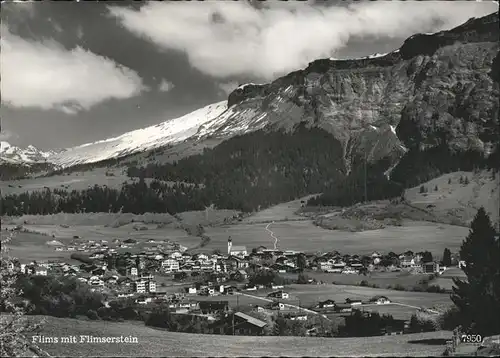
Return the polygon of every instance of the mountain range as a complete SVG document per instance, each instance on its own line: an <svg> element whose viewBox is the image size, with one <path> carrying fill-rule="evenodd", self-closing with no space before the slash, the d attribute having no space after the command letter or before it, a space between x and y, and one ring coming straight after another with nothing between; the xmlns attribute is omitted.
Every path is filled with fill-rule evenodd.
<svg viewBox="0 0 500 358"><path fill-rule="evenodd" d="M5 141L0 141L0 161L15 164L30 164L42 162L47 162L49 158L53 157L58 152L54 151L42 151L31 145L26 148L22 148L14 146L9 143Z"/></svg>
<svg viewBox="0 0 500 358"><path fill-rule="evenodd" d="M432 34L417 34L407 39L400 48L386 54L377 54L363 58L350 60L320 59L312 62L304 69L293 72L270 83L241 85L230 94L227 101L212 104L178 118L168 120L157 125L129 132L120 136L59 151L42 152L33 147L21 149L2 142L0 158L9 163L29 164L44 162L62 168L98 162L161 149L177 158L202 152L203 148L217 145L227 139L261 130L293 132L299 125L324 129L341 143L343 154L341 158L348 173L356 161L363 157L372 162L388 158L385 170L390 172L405 154L413 150L424 151L443 146L452 151L475 151L487 156L493 152L498 138L499 90L494 84L495 68L492 64L498 61L499 22L497 12L481 18L474 18L453 29Z"/></svg>

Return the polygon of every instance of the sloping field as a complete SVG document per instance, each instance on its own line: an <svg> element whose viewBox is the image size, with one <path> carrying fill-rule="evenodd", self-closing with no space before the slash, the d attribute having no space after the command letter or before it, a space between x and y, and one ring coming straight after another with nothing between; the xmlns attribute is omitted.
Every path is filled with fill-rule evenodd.
<svg viewBox="0 0 500 358"><path fill-rule="evenodd" d="M467 277L464 272L460 269L456 267L455 267L448 269L441 274L441 275L430 282L430 284L435 285L439 285L440 287L445 289L451 291L453 286L454 286L453 279L454 278L458 278L462 280L466 280L468 278Z"/></svg>
<svg viewBox="0 0 500 358"><path fill-rule="evenodd" d="M56 175L48 177L42 177L8 181L0 181L0 188L2 195L17 194L33 191L39 191L48 188L52 190L56 189L67 190L83 190L96 185L101 186L105 186L119 190L124 182L130 182L138 181L138 178L131 178L126 175L126 168L96 168L92 170L70 173L62 175ZM146 178L145 182L149 184L154 179ZM175 182L163 182L173 185Z"/></svg>
<svg viewBox="0 0 500 358"><path fill-rule="evenodd" d="M61 252L56 252L54 247L46 244L48 241L53 240L52 235L54 235L55 239L65 244L84 242L91 240L107 240L109 245L113 247L112 240L116 238L122 239L132 238L136 239L137 243L129 248L120 250L135 252L143 250L146 246L155 244L148 244L147 240L152 239L158 242L165 240L170 240L186 247L195 247L200 244L200 238L188 235L183 229L170 227L156 228L156 225L151 229L139 231L133 229L133 224L128 224L118 228L99 226L77 226L63 227L56 225L24 225L24 228L32 232L23 232L17 233L9 244L10 253L22 262L34 260L63 259L69 259L72 252L65 251ZM73 236L78 236L79 238L73 240ZM9 227L9 225L1 225L4 226Z"/></svg>
<svg viewBox="0 0 500 358"><path fill-rule="evenodd" d="M493 221L498 221L499 217L500 191L500 175L496 174L496 179L492 179L492 172L483 171L478 173L466 172L457 172L446 174L422 184L418 186L405 191L405 199L416 206L424 208L430 212L439 215L446 214L455 216L464 222L469 223L475 215L479 207L483 206L488 213ZM460 184L460 177L468 178L469 184ZM420 187L423 185L428 191L427 193L420 193ZM434 205L435 207L427 208L428 205Z"/></svg>
<svg viewBox="0 0 500 358"><path fill-rule="evenodd" d="M215 226L220 225L225 223L225 220L231 220L241 212L234 210L227 210L207 209L209 210L197 211L189 211L176 214L175 217L180 220L183 224L190 225Z"/></svg>
<svg viewBox="0 0 500 358"><path fill-rule="evenodd" d="M22 263L27 263L33 260L39 261L56 260L65 260L69 262L77 263L70 260L71 252L62 252L56 251L54 246L47 245L46 243L52 239L51 237L38 234L26 233L16 233L8 246L10 255L18 259ZM72 241L68 239L61 239L60 242L64 244L68 244Z"/></svg>
<svg viewBox="0 0 500 358"><path fill-rule="evenodd" d="M303 220L307 219L303 216L297 215L296 213L301 207L303 203L307 202L311 197L316 195L308 195L308 196L292 201L284 203L279 204L263 210L252 215L242 220L242 224L265 223L269 223L273 221Z"/></svg>
<svg viewBox="0 0 500 358"><path fill-rule="evenodd" d="M47 322L39 334L45 337L66 337L74 334L79 341L79 335L90 335L96 337L136 336L139 343L65 343L40 344L40 346L51 354L61 356L181 356L185 357L200 356L373 356L432 356L439 355L444 351L445 340L450 338L452 333L444 331L405 335L358 338L323 338L301 337L262 337L240 336L202 335L169 332L129 323L114 323L102 321L85 321L47 317Z"/></svg>
<svg viewBox="0 0 500 358"><path fill-rule="evenodd" d="M77 214L60 213L49 215L25 215L18 217L10 217L6 216L2 217L2 224L23 225L84 225L100 225L104 226L117 227L134 222L166 224L176 223L178 220L167 213L147 213L139 215L128 213L81 213Z"/></svg>
<svg viewBox="0 0 500 358"><path fill-rule="evenodd" d="M111 188L119 188L123 182L132 180L119 170L99 168L91 171L67 174L68 175L58 175L47 177L32 178L10 181L0 181L0 187L2 195L15 194L31 191L44 190L45 188L71 190L83 190L96 185L100 186L105 185ZM106 176L106 171L113 172L112 176Z"/></svg>
<svg viewBox="0 0 500 358"><path fill-rule="evenodd" d="M375 250L384 253L392 251L398 253L410 250L415 252L428 250L436 254L441 254L446 246L452 251L457 251L469 230L464 227L425 222L405 222L404 226L398 227L389 226L383 229L360 232L350 232L326 230L316 226L310 221L273 222L269 227L279 239L278 246L283 249L300 250L309 252L337 250L343 253L362 254L370 254ZM266 229L267 223L251 224L243 224L206 228L206 233L211 239L210 243L204 248L208 251L215 249L226 251L228 237L231 236L234 245L246 245L248 251L260 245L272 248L275 243Z"/></svg>

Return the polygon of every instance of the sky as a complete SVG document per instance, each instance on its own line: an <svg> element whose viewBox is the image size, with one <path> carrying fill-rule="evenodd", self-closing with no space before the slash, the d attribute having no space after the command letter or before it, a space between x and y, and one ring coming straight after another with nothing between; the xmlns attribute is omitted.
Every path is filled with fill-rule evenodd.
<svg viewBox="0 0 500 358"><path fill-rule="evenodd" d="M353 58L396 50L408 36L421 32L434 32L454 27L473 17L480 17L498 10L498 3L485 1L376 1L306 1L300 2L242 1L121 2L44 2L2 3L1 20L1 50L0 57L2 130L0 139L19 146L34 145L43 150L63 148L100 140L171 119L226 98L241 83L265 83L298 69L319 58Z"/></svg>

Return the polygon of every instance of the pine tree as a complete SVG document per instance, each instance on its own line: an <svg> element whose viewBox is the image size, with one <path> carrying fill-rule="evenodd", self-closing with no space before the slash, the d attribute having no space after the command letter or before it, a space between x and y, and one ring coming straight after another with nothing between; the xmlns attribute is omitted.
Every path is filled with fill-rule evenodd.
<svg viewBox="0 0 500 358"><path fill-rule="evenodd" d="M452 182L450 177L448 180L448 181L449 186Z"/></svg>
<svg viewBox="0 0 500 358"><path fill-rule="evenodd" d="M495 237L495 231L489 217L482 206L478 211L471 225L470 233L463 242L460 251L460 258L465 261L464 271L467 277L467 281L454 279L453 293L451 298L459 310L462 328L469 332L486 336L500 333L500 242Z"/></svg>
<svg viewBox="0 0 500 358"><path fill-rule="evenodd" d="M434 189L434 191L438 191L438 186L436 185Z"/></svg>
<svg viewBox="0 0 500 358"><path fill-rule="evenodd" d="M469 180L468 177L465 177L464 184L467 185L469 184Z"/></svg>
<svg viewBox="0 0 500 358"><path fill-rule="evenodd" d="M305 268L306 268L307 264L307 260L305 254L301 253L297 255L297 267L302 273Z"/></svg>
<svg viewBox="0 0 500 358"><path fill-rule="evenodd" d="M423 254L422 258L422 262L426 263L429 262L433 262L433 256L431 252L427 251L426 250Z"/></svg>
<svg viewBox="0 0 500 358"><path fill-rule="evenodd" d="M447 248L444 249L442 264L447 267L451 266L451 251Z"/></svg>

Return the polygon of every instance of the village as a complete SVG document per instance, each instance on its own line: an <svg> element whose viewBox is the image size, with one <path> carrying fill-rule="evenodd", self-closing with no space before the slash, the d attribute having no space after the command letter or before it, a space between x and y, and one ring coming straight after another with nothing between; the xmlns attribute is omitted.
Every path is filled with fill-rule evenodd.
<svg viewBox="0 0 500 358"><path fill-rule="evenodd" d="M327 318L330 314L349 315L365 306L388 304L392 302L388 296L379 295L363 300L350 297L341 302L332 299L318 300L305 305L290 299L290 294L285 287L290 284L317 285L326 284L321 280L308 277L308 273L332 273L346 275L366 275L372 272L391 272L406 271L416 274L439 274L446 270L439 262L426 260L429 253L424 252L414 253L410 251L400 254L374 252L370 255L342 254L336 251L314 254L260 246L249 251L245 246L233 245L232 238L228 239L227 253L190 253L188 249L167 239L161 242L148 239L145 246L133 239L113 239L110 244L105 240L86 240L74 237L73 244L63 245L53 239L54 251L71 251L72 262L78 260L80 264L59 261L35 262L16 265L10 268L29 275L74 277L79 281L88 284L91 290L105 294L108 301L127 300L137 307L151 309L159 304L168 305L170 312L202 316L211 321L216 321L231 311L236 320L242 320L246 328L239 331L240 334L260 334L266 323L251 316L251 312L256 312L282 316L291 320L307 321L313 314ZM461 265L457 258L452 256L452 265Z"/></svg>

